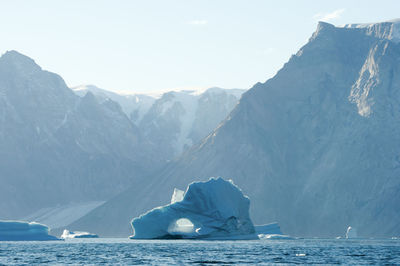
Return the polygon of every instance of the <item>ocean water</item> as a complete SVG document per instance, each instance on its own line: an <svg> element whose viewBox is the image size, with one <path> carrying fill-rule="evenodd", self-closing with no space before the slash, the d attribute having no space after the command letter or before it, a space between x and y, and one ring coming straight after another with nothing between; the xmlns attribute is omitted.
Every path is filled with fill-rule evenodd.
<svg viewBox="0 0 400 266"><path fill-rule="evenodd" d="M350 240L306 239L284 240L233 241L153 240L143 241L124 239L103 239L75 239L63 241L39 242L0 242L0 264L8 265L13 264L21 265L48 264L96 265L100 264L125 265L184 265L193 264L197 265L232 264L246 265L255 264L352 264L360 265L365 264L400 264L400 240Z"/></svg>

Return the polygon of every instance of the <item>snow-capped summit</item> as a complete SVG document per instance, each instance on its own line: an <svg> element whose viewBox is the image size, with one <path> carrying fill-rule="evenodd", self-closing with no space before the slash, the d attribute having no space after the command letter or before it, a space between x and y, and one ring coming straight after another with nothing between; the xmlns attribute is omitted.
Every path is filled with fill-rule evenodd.
<svg viewBox="0 0 400 266"><path fill-rule="evenodd" d="M82 86L73 87L72 90L79 96L83 97L86 93L90 92L94 94L99 101L99 102L103 102L108 99L117 102L121 107L125 114L137 125L140 121L144 115L149 109L156 99L156 96L140 93L119 93L99 88L93 85L80 85Z"/></svg>
<svg viewBox="0 0 400 266"><path fill-rule="evenodd" d="M384 22L372 23L349 24L346 24L341 27L348 28L353 28L364 29L370 35L372 35L381 38L385 38L391 40L395 42L400 42L400 18Z"/></svg>

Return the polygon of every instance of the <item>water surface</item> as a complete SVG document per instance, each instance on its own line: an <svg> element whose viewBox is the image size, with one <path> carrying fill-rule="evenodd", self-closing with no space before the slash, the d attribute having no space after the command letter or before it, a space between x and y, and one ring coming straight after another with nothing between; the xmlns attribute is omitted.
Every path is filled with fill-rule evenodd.
<svg viewBox="0 0 400 266"><path fill-rule="evenodd" d="M0 264L7 265L11 264L26 265L47 263L52 264L72 264L76 265L101 264L118 264L122 265L149 264L159 265L161 264L172 265L193 264L197 265L232 264L274 264L278 263L287 264L299 263L322 264L400 264L400 240L344 240L312 239L278 240L230 241L204 241L182 240L149 240L145 241L124 239L74 239L63 241L34 242L0 242Z"/></svg>

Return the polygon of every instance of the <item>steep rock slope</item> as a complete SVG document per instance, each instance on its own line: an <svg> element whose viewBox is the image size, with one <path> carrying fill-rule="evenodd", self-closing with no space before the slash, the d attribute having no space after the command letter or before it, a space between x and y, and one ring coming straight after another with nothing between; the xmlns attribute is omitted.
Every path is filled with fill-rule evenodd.
<svg viewBox="0 0 400 266"><path fill-rule="evenodd" d="M95 228L108 234L120 235L129 233L128 219L137 215L149 208L165 204L174 187L183 188L192 180L206 179L211 176L221 176L232 179L251 199L251 217L256 224L277 221L288 234L298 236L331 236L343 235L348 225L356 226L360 236L391 236L400 234L400 52L400 46L393 34L400 27L397 21L364 26L338 27L321 22L307 44L294 55L272 79L256 85L243 95L239 103L229 117L198 145L192 148L160 173L159 177L139 191L135 188L129 189L78 221L75 226L83 226L97 222L99 217L112 213L113 219L105 219L102 225L97 224Z"/></svg>
<svg viewBox="0 0 400 266"><path fill-rule="evenodd" d="M211 88L201 93L194 91L172 91L164 94L156 101L145 115L138 126L143 132L144 136L159 149L159 156L165 160L170 160L179 155L208 135L219 123L225 119L235 106L244 90L236 89L231 89Z"/></svg>
<svg viewBox="0 0 400 266"><path fill-rule="evenodd" d="M141 178L156 166L148 144L143 140L137 128L122 111L118 104L109 100L99 103L91 93L82 98L75 95L66 85L60 76L43 70L31 59L13 50L4 54L0 59L0 217L4 219L24 217L39 209L65 203L108 199Z"/></svg>

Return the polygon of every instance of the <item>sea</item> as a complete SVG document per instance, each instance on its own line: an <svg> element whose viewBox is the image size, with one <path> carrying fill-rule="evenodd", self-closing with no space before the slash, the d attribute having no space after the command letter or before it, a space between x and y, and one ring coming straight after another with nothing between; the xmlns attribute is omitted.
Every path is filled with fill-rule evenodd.
<svg viewBox="0 0 400 266"><path fill-rule="evenodd" d="M0 265L32 265L39 264L62 265L66 264L77 265L208 265L228 265L235 264L239 265L306 264L352 264L356 265L373 264L400 265L400 239L394 239L379 240L373 239L309 239L275 240L231 241L166 240L146 240L114 239L101 238L97 239L73 239L62 241L24 242L0 242Z"/></svg>

